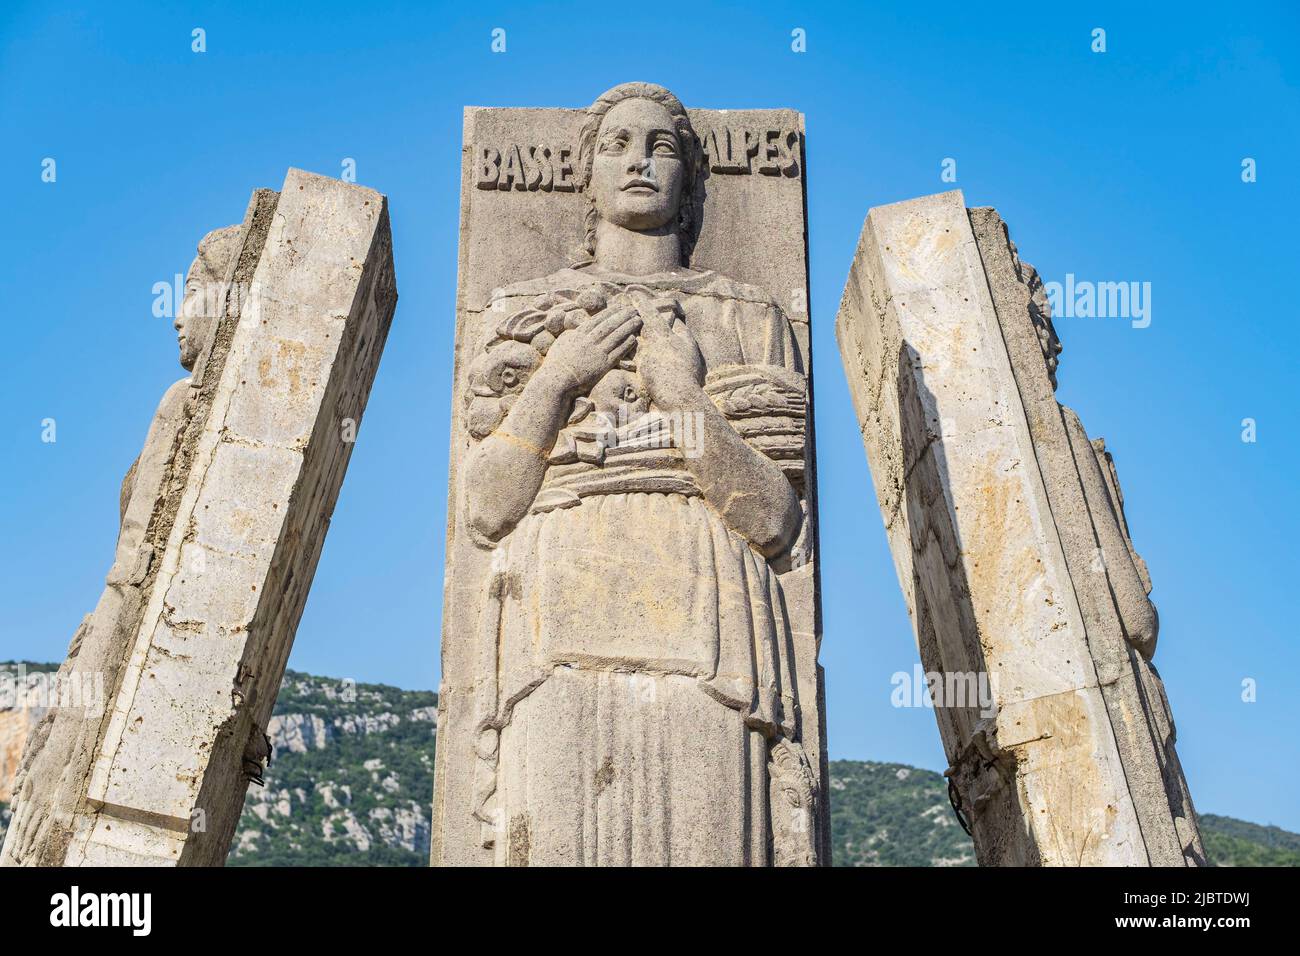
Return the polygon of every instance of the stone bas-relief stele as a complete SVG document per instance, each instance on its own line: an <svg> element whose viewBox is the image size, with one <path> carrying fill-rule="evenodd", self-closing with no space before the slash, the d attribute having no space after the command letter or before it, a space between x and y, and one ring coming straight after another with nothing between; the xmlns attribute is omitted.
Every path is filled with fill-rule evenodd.
<svg viewBox="0 0 1300 956"><path fill-rule="evenodd" d="M199 245L176 321L182 366L193 374L168 388L150 427L143 450L123 482L116 558L99 603L78 629L58 677L64 686L100 681L107 706L56 706L43 716L28 739L15 785L14 814L0 858L3 865L219 865L224 862L250 780L259 780L270 754L265 730L394 311L396 296L386 198L371 190L291 169L280 192L255 190L242 225L211 231Z"/></svg>
<svg viewBox="0 0 1300 956"><path fill-rule="evenodd" d="M837 320L837 335L894 559L926 671L986 677L992 692L992 714L973 701L943 701L934 709L949 762L950 793L972 828L978 860L984 865L1204 865L1204 853L1191 800L1176 754L1174 726L1161 679L1152 664L1158 624L1147 570L1130 539L1114 462L1101 440L1090 441L1076 413L1055 401L1058 342L1040 277L1019 256L995 210L967 209L956 191L871 209L864 227Z"/></svg>
<svg viewBox="0 0 1300 956"><path fill-rule="evenodd" d="M802 117L788 110L686 111L667 89L640 83L615 87L586 109L467 109L465 117L460 258L443 639L432 855L434 865L811 865L828 861L824 720L817 649L816 539L802 158Z"/></svg>

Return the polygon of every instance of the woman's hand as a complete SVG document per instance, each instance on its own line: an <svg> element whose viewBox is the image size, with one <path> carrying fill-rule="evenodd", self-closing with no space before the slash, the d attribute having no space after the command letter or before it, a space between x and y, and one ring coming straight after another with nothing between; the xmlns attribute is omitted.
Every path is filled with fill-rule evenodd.
<svg viewBox="0 0 1300 956"><path fill-rule="evenodd" d="M661 411L674 411L694 404L702 395L701 387L705 377L705 365L697 343L680 316L680 307L673 303L673 312L665 305L643 297L638 299L638 308L643 324L637 359L637 368L651 400Z"/></svg>
<svg viewBox="0 0 1300 956"><path fill-rule="evenodd" d="M549 348L540 366L532 373L504 419L479 445L470 461L467 479L476 492L467 503L470 524L484 542L496 542L510 532L527 512L543 482L548 466L548 455L573 407L573 398L586 393L607 372L634 349L641 320L635 308L606 309L575 327L562 331Z"/></svg>
<svg viewBox="0 0 1300 956"><path fill-rule="evenodd" d="M555 378L567 394L574 396L586 394L605 374L613 368L636 347L637 333L642 327L642 319L634 307L608 308L577 327L563 331L547 351L545 359L539 372Z"/></svg>

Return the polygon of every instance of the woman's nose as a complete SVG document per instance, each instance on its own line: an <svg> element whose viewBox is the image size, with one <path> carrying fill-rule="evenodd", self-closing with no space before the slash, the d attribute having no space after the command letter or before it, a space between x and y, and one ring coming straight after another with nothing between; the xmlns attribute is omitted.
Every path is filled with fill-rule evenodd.
<svg viewBox="0 0 1300 956"><path fill-rule="evenodd" d="M628 166L628 172L642 173L649 167L650 161L650 157L644 156L631 159Z"/></svg>

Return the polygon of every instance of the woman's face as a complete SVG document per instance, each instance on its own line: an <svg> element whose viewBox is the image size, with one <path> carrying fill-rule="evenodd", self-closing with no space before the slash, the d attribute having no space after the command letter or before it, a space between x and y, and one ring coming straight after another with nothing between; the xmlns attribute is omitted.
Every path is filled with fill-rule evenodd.
<svg viewBox="0 0 1300 956"><path fill-rule="evenodd" d="M211 286L203 280L208 278L200 259L196 257L189 268L186 280L184 297L178 309L173 325L177 331L181 365L191 372L211 326L212 316L208 314Z"/></svg>
<svg viewBox="0 0 1300 956"><path fill-rule="evenodd" d="M674 224L680 206L684 175L682 145L678 140L671 114L662 104L647 99L629 99L616 104L606 115L597 134L590 183L598 215L605 220L631 230L643 232Z"/></svg>

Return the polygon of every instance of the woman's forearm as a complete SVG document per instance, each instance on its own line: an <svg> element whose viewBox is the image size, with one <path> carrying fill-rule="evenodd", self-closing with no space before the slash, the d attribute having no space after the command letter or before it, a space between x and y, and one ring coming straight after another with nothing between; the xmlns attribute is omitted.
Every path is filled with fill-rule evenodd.
<svg viewBox="0 0 1300 956"><path fill-rule="evenodd" d="M571 403L570 390L564 381L539 370L526 386L501 425L479 445L470 462L467 478L476 492L470 499L469 518L474 528L493 542L508 533L523 517L534 500L545 476L548 458L560 430L566 421Z"/></svg>
<svg viewBox="0 0 1300 956"><path fill-rule="evenodd" d="M695 415L700 428L698 453L685 459L705 498L718 512L728 526L745 537L768 559L787 549L797 536L802 516L802 509L792 486L778 465L746 442L702 390L679 404L682 415Z"/></svg>

